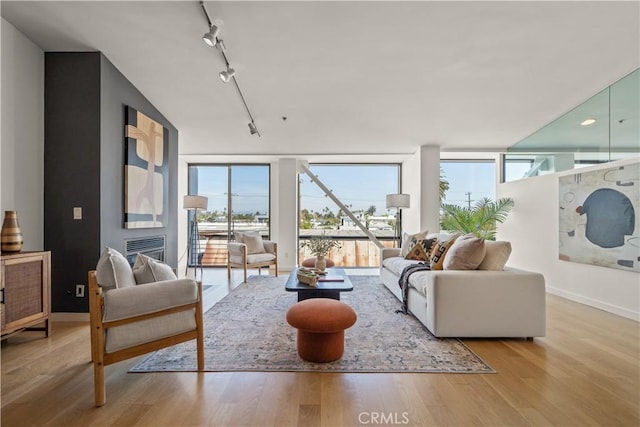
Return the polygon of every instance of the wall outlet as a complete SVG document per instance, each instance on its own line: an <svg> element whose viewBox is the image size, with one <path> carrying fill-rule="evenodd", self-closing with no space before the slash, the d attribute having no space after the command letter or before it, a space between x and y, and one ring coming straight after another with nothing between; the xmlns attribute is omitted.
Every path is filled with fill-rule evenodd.
<svg viewBox="0 0 640 427"><path fill-rule="evenodd" d="M76 285L76 289L75 296L78 297L84 297L85 295L85 285L79 284Z"/></svg>

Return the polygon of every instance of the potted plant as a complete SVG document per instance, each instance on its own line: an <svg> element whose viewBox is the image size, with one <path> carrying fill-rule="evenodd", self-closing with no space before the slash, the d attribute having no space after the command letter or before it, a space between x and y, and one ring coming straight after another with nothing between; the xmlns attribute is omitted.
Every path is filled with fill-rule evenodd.
<svg viewBox="0 0 640 427"><path fill-rule="evenodd" d="M323 235L321 236L314 236L300 243L300 248L306 248L316 257L315 266L319 271L324 271L326 267L326 262L325 258L332 248L340 248L341 246L337 241Z"/></svg>
<svg viewBox="0 0 640 427"><path fill-rule="evenodd" d="M441 218L441 227L443 230L456 231L467 234L470 233L475 235L480 238L487 240L495 240L496 230L496 224L504 222L514 205L512 198L505 198L499 199L495 202L488 198L483 198L477 202L475 206L471 208L465 208L457 205L447 204L442 205L443 214Z"/></svg>

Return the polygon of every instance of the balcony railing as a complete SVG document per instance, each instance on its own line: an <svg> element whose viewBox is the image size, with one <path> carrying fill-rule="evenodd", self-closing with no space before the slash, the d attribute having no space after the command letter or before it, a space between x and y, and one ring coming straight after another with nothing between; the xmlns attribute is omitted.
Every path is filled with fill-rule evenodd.
<svg viewBox="0 0 640 427"><path fill-rule="evenodd" d="M340 248L333 248L326 257L332 260L338 267L379 267L380 249L358 230L300 230L299 243L311 237L320 235L335 240L340 244ZM201 230L200 248L203 253L202 258L202 265L220 267L227 265L227 230L211 230ZM375 232L376 236L385 247L391 248L397 245L392 233L387 230L379 230ZM314 257L307 248L300 248L298 252L298 261L300 264L303 260ZM263 237L267 238L265 232Z"/></svg>

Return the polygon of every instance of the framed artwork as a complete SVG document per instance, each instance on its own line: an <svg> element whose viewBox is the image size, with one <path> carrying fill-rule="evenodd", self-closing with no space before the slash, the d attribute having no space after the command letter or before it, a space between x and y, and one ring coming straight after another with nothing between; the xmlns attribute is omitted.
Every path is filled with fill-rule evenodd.
<svg viewBox="0 0 640 427"><path fill-rule="evenodd" d="M168 194L169 174L168 151L169 146L168 131L164 126L133 108L126 106L125 111L125 154L124 177L124 228L155 228L167 226L168 217Z"/></svg>
<svg viewBox="0 0 640 427"><path fill-rule="evenodd" d="M640 161L626 165L559 177L559 260L583 263L631 271L640 272Z"/></svg>

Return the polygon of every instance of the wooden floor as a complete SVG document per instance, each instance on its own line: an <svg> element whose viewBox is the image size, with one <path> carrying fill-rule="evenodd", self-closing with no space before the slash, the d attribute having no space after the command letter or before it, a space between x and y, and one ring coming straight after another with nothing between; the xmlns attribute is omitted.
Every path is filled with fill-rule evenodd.
<svg viewBox="0 0 640 427"><path fill-rule="evenodd" d="M50 425L69 426L274 426L445 425L457 426L478 425L504 426L545 425L580 426L640 426L639 323L625 319L554 296L547 296L548 321L546 338L531 340L463 340L467 345L496 370L496 374L371 374L311 373L126 373L137 359L106 367L107 405L100 408L93 408L93 385L88 323L53 323L52 337L44 340L38 332L26 332L1 344L1 427Z"/></svg>

